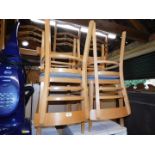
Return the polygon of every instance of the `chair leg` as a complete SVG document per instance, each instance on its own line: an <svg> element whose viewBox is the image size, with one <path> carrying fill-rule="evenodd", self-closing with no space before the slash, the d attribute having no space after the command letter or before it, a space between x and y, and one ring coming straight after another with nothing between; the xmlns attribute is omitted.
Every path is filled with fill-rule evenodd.
<svg viewBox="0 0 155 155"><path fill-rule="evenodd" d="M123 128L124 124L124 118L120 118L119 121L120 124ZM123 99L119 99L119 107L122 107L123 105ZM120 92L119 94L121 94Z"/></svg>
<svg viewBox="0 0 155 155"><path fill-rule="evenodd" d="M90 102L89 109L89 114L92 108L93 110L93 105L94 91L94 85L93 81L90 81L89 84L89 104ZM88 127L89 133L91 131L92 127L92 122L89 117L88 123Z"/></svg>
<svg viewBox="0 0 155 155"><path fill-rule="evenodd" d="M85 128L85 122L82 122L81 125L81 133L84 134Z"/></svg>
<svg viewBox="0 0 155 155"><path fill-rule="evenodd" d="M90 120L88 120L88 128L89 132L91 132L92 126L92 121Z"/></svg>
<svg viewBox="0 0 155 155"><path fill-rule="evenodd" d="M94 93L94 86L93 81L90 81L89 86L89 97L90 105L89 106L90 110L93 109L93 105Z"/></svg>
<svg viewBox="0 0 155 155"><path fill-rule="evenodd" d="M38 127L36 129L36 135L41 135L41 129L42 128Z"/></svg>
<svg viewBox="0 0 155 155"><path fill-rule="evenodd" d="M121 126L124 127L124 118L120 118L119 121Z"/></svg>
<svg viewBox="0 0 155 155"><path fill-rule="evenodd" d="M57 127L56 128L56 129L59 135L64 135L64 128L60 127L61 128Z"/></svg>
<svg viewBox="0 0 155 155"><path fill-rule="evenodd" d="M72 110L72 106L70 102L68 105L67 103L67 112L70 112ZM70 95L69 93L68 95Z"/></svg>
<svg viewBox="0 0 155 155"><path fill-rule="evenodd" d="M72 105L71 104L67 104L67 112L70 112L72 109Z"/></svg>

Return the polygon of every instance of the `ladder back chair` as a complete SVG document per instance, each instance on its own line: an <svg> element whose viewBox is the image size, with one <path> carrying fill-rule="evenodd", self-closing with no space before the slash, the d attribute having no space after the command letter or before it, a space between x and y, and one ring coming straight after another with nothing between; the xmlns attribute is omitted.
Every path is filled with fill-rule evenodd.
<svg viewBox="0 0 155 155"><path fill-rule="evenodd" d="M42 45L43 30L40 28L34 25L21 25L19 28L18 36L20 49L21 54L26 55L35 56L39 56L41 51L40 52L41 43ZM27 41L30 42L28 46L29 47L23 47L22 44L23 41Z"/></svg>
<svg viewBox="0 0 155 155"><path fill-rule="evenodd" d="M78 44L77 38L72 40L74 45L73 46L73 54L66 54L63 52L58 52L56 48L59 45L57 41L65 39L57 38L54 33L56 39L54 39L53 51L51 51L51 35L50 20L45 20L45 34L44 40L41 51L44 50L41 58L44 63L43 72L40 78L41 84L41 89L39 106L34 118L35 126L37 129L37 133L40 134L42 127L50 127L64 125L68 125L76 123L82 123L81 129L84 133L84 123L87 117L86 110L88 105L87 82L87 57L86 53L82 60L77 52L78 48L76 48L76 43ZM77 108L72 109L72 106L69 106L69 108L59 111L57 110L49 111L49 106L58 105L74 105L77 104ZM90 34L92 25L90 23L90 29L87 36L86 41L86 47L89 42ZM63 45L67 46L66 39ZM85 48L85 52L88 48Z"/></svg>
<svg viewBox="0 0 155 155"><path fill-rule="evenodd" d="M126 90L124 83L123 66L123 62L124 52L125 46L126 32L122 32L122 37L120 51L120 57L118 62L108 60L106 56L105 58L107 59L98 59L97 55L97 51L96 30L96 24L94 23L92 34L93 46L93 55L94 61L93 63L94 67L94 71L88 73L89 93L89 97L90 121L89 123L90 127L89 129L91 129L92 124L91 122L94 121L104 120L115 119L120 119L120 122L123 126L123 120L122 118L127 116L131 113L130 108L130 106ZM99 67L100 63L104 65L104 68ZM112 104L109 102L115 102L118 104Z"/></svg>

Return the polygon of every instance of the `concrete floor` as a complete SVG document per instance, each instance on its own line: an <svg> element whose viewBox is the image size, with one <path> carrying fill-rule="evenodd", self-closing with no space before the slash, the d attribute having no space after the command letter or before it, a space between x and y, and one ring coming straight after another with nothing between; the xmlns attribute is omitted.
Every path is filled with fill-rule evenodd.
<svg viewBox="0 0 155 155"><path fill-rule="evenodd" d="M123 127L116 123L117 122L111 121L100 121L96 122L93 122L92 128L90 132L88 130L88 123L85 123L85 133L83 134L81 134L81 126L82 125L78 124L67 126L56 127L50 128L43 128L42 131L42 135L127 135L127 131L126 127ZM33 125L32 130L32 134L35 135L35 129Z"/></svg>

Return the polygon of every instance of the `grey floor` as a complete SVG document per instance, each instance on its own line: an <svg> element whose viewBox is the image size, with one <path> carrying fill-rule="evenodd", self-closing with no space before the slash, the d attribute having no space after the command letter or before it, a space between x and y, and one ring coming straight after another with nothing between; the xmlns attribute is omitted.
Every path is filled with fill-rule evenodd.
<svg viewBox="0 0 155 155"><path fill-rule="evenodd" d="M64 126L55 128L56 127L50 128L43 128L42 131L42 135L127 135L127 131L126 127L123 127L116 123L117 122L111 121L102 121L98 122L93 122L92 128L90 132L88 130L88 123L85 123L85 133L83 134L81 134L81 125L79 124L72 125L68 126ZM35 135L35 129L33 125L32 130L32 134Z"/></svg>

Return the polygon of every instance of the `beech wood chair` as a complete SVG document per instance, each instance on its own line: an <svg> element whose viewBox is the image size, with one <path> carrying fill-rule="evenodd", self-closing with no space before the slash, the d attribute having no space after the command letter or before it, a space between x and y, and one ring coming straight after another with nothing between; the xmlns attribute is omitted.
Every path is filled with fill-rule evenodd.
<svg viewBox="0 0 155 155"><path fill-rule="evenodd" d="M40 55L40 49L42 41L43 33L42 35L43 30L40 28L36 26L32 25L23 25L19 27L18 37L20 48L20 53L23 55L38 56ZM29 45L31 47L26 48L28 47L23 47L22 45L22 41L26 41L30 42ZM36 47L36 49L33 48Z"/></svg>
<svg viewBox="0 0 155 155"><path fill-rule="evenodd" d="M92 123L92 121L107 120L112 119L120 119L121 126L122 124L123 126L123 120L122 118L127 116L131 113L130 106L126 90L124 83L123 66L123 62L124 52L125 46L126 32L122 32L122 37L120 51L120 57L118 62L107 60L107 56L102 59L98 59L97 52L96 30L96 25L94 22L92 34L93 46L93 65L94 69L93 71L88 73L89 93L89 120L90 118L89 125L89 129L91 129ZM115 100L116 104L112 105L111 106L110 102L114 102ZM104 67L99 66L102 64ZM90 65L89 63L88 66Z"/></svg>
<svg viewBox="0 0 155 155"><path fill-rule="evenodd" d="M37 134L41 134L41 128L48 127L66 125L77 123L81 123L81 131L84 132L84 123L88 116L88 105L87 70L87 62L88 52L90 44L91 33L92 29L92 21L89 25L89 29L86 40L84 54L83 58L81 59L79 51L79 46L77 47L79 43L78 38L72 37L75 39L68 39L61 37L56 37L59 36L55 30L54 36L54 40L53 51L51 51L51 35L50 20L45 20L45 34L44 41L42 44L41 53L41 66L43 72L40 78L41 86L40 100L37 111L35 115L34 122L37 129ZM66 109L62 111L52 111L52 112L48 110L49 105L76 105L74 104L78 104L78 108L74 109L70 106ZM66 46L68 45L73 47L72 54L67 54L57 51L57 46L62 44ZM57 41L66 41L61 44ZM67 41L71 41L73 44L66 42Z"/></svg>

